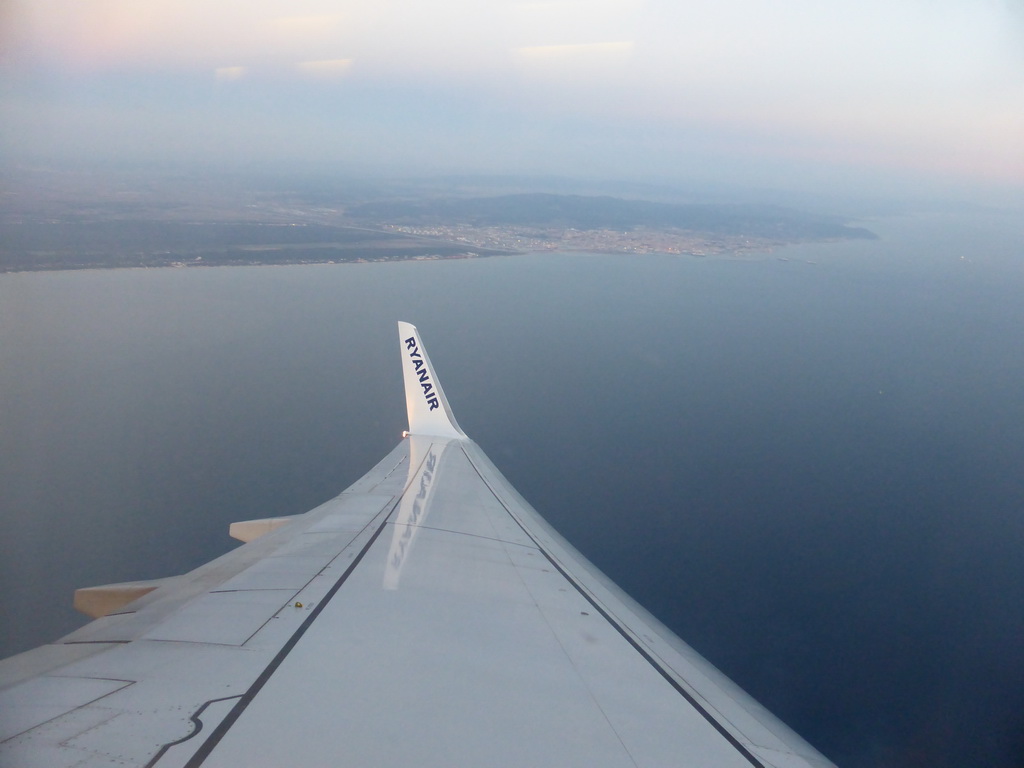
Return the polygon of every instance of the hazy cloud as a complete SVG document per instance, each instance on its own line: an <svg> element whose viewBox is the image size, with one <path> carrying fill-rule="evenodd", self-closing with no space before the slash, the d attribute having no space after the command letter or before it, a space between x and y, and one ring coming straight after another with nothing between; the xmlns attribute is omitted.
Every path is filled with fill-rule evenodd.
<svg viewBox="0 0 1024 768"><path fill-rule="evenodd" d="M107 108L141 133L163 134L157 123L186 103L195 124L179 119L179 129L197 133L195 146L220 151L218 142L208 140L211 120L223 124L233 153L273 153L260 121L298 137L309 156L373 158L355 145L354 136L382 137L451 162L455 170L512 170L550 157L556 172L614 172L621 167L670 173L713 172L712 157L724 173L764 177L786 166L810 179L826 164L840 171L867 168L1023 184L1024 25L1019 9L999 0L923 0L842 2L743 0L555 0L549 3L502 0L250 0L22 0L5 8L5 40L17 41L8 55L5 114L14 115L3 152L32 147L42 157L49 151L39 136L59 137L66 127L37 128L58 114L73 115L75 108ZM202 90L212 71L218 81L244 81L230 101ZM92 154L120 155L122 146L100 139ZM142 88L148 107L126 108ZM274 106L288 102L287 117Z"/></svg>
<svg viewBox="0 0 1024 768"><path fill-rule="evenodd" d="M245 67L239 66L230 66L226 67L220 67L215 69L215 75L217 80L224 81L230 81L237 80L245 76L247 71Z"/></svg>
<svg viewBox="0 0 1024 768"><path fill-rule="evenodd" d="M301 62L295 65L296 70L303 74L308 76L328 79L341 77L347 74L352 65L352 59L327 59L329 60L309 61Z"/></svg>
<svg viewBox="0 0 1024 768"><path fill-rule="evenodd" d="M525 59L537 61L551 61L573 59L620 59L628 57L633 48L633 41L616 41L597 43L581 43L520 47L514 50L518 55Z"/></svg>

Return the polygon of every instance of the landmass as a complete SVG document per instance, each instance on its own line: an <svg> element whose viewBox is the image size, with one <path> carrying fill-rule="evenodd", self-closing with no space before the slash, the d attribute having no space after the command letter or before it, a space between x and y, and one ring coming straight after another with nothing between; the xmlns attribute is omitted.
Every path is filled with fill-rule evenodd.
<svg viewBox="0 0 1024 768"><path fill-rule="evenodd" d="M704 257L768 252L777 247L799 242L874 237L867 229L851 226L840 218L773 205L680 203L599 195L537 193L487 194L487 189L439 189L426 184L285 185L270 181L229 184L180 178L141 182L137 177L110 182L85 175L36 172L16 185L5 179L0 200L0 268L1 272L98 268L266 265L471 258L545 251L657 253Z"/></svg>
<svg viewBox="0 0 1024 768"><path fill-rule="evenodd" d="M563 195L536 193L485 197L378 202L353 207L349 214L373 222L388 231L430 237L475 246L511 250L687 254L699 256L769 251L778 246L799 242L876 237L868 229L850 226L837 217L803 212L778 206L746 204L678 204L601 196Z"/></svg>

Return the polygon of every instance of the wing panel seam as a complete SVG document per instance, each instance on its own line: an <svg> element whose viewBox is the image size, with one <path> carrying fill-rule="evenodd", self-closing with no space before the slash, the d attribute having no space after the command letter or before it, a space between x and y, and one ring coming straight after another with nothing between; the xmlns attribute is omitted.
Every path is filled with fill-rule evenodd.
<svg viewBox="0 0 1024 768"><path fill-rule="evenodd" d="M172 748L188 741L198 736L204 727L201 718L207 708L213 704L240 698L240 696L230 696L216 699L212 699L207 701L188 718L194 725L193 731L178 739L164 744L156 754L149 762L145 764L144 768L153 768L166 753Z"/></svg>
<svg viewBox="0 0 1024 768"><path fill-rule="evenodd" d="M184 768L199 768L206 760L274 673L284 661L316 619L331 601L357 567L388 525L389 521L405 495L409 490L414 473L410 473L402 493L392 497L392 503L381 510L377 515L383 518L372 535L336 582L310 613L297 630L286 642L245 693L241 695L239 701L218 725L203 744L198 747L196 753L189 759Z"/></svg>
<svg viewBox="0 0 1024 768"><path fill-rule="evenodd" d="M748 749L716 718L689 693L661 663L638 643L618 620L613 617L569 572L565 570L540 541L529 531L480 470L473 458L464 449L464 453L480 479L498 502L551 564L610 625L696 710L740 754L756 768L766 768L765 764Z"/></svg>
<svg viewBox="0 0 1024 768"><path fill-rule="evenodd" d="M238 719L316 619L356 568L387 526L387 521L399 501L396 500L374 532L355 558L324 598L320 601L300 627L288 640L250 687L240 698L238 702L186 764L184 768L199 768Z"/></svg>

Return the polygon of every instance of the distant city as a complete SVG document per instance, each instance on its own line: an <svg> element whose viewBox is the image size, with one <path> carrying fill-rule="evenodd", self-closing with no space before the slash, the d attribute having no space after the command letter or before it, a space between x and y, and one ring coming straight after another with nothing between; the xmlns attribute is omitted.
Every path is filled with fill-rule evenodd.
<svg viewBox="0 0 1024 768"><path fill-rule="evenodd" d="M408 260L474 258L530 252L572 251L734 257L766 253L790 243L875 237L869 230L850 225L837 217L768 205L652 201L597 195L537 193L489 194L478 185L461 189L420 183L414 188L397 184L328 189L264 184L211 188L193 180L125 180L96 184L94 179L68 174L39 174L16 195L8 194L0 218L0 272L75 269L351 263Z"/></svg>
<svg viewBox="0 0 1024 768"><path fill-rule="evenodd" d="M381 224L386 231L433 238L443 242L463 244L471 248L466 254L478 255L479 251L517 252L568 251L619 253L688 255L699 257L724 254L739 256L749 253L763 253L791 241L738 234L720 235L696 231L640 228L623 230L603 228L584 229L549 227L474 226L463 224L443 224L419 227L393 224Z"/></svg>

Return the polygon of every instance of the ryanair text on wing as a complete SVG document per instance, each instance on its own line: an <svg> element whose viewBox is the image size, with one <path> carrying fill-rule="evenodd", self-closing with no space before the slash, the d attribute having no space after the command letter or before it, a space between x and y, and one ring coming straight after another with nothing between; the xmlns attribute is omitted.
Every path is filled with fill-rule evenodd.
<svg viewBox="0 0 1024 768"><path fill-rule="evenodd" d="M430 411L439 408L440 404L437 396L435 387L432 382L425 362L418 347L415 337L410 337L405 340L410 359L414 367Z"/></svg>

